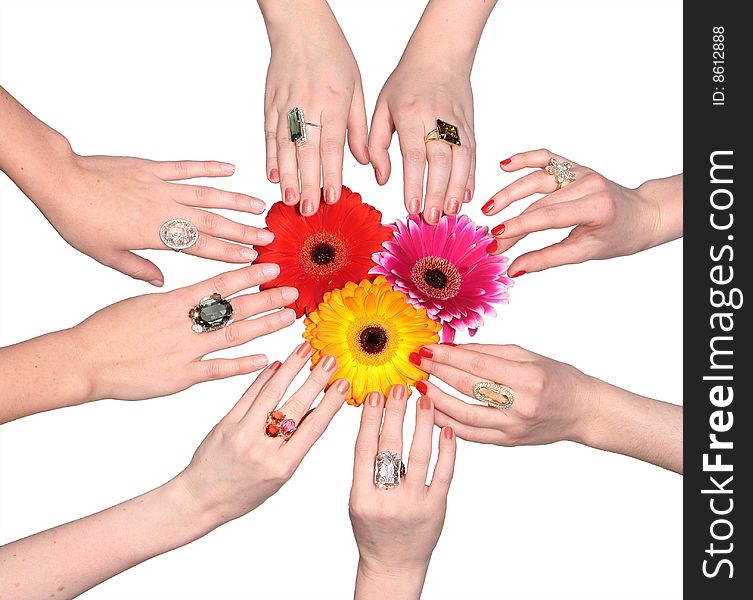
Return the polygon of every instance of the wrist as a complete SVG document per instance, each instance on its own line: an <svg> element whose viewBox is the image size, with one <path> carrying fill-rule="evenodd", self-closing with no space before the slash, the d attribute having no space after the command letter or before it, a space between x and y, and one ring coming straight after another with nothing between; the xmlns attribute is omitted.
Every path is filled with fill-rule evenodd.
<svg viewBox="0 0 753 600"><path fill-rule="evenodd" d="M361 556L358 563L355 599L362 600L381 599L387 597L393 600L413 600L420 598L429 564L429 560L409 565L391 566Z"/></svg>
<svg viewBox="0 0 753 600"><path fill-rule="evenodd" d="M213 512L208 505L196 498L184 481L184 472L182 472L156 490L160 494L175 520L173 525L185 534L186 538L182 543L188 543L205 535L224 523Z"/></svg>
<svg viewBox="0 0 753 600"><path fill-rule="evenodd" d="M280 43L299 45L305 47L310 43L308 37L301 35L299 30L295 25L296 21L305 21L307 25L307 32L319 31L319 26L312 28L312 21L335 20L326 0L257 0L266 26L269 40L272 47Z"/></svg>
<svg viewBox="0 0 753 600"><path fill-rule="evenodd" d="M636 194L644 206L645 222L644 226L649 233L646 248L654 247L681 237L683 233L682 175L646 181L635 190Z"/></svg>

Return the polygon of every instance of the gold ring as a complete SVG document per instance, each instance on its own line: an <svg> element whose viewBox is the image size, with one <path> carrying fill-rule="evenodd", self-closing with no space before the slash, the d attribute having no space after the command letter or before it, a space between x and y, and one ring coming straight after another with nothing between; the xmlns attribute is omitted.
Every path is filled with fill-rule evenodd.
<svg viewBox="0 0 753 600"><path fill-rule="evenodd" d="M491 407L503 410L509 408L514 403L514 394L510 389L498 383L487 381L482 381L476 383L473 387L472 391L475 398Z"/></svg>
<svg viewBox="0 0 753 600"><path fill-rule="evenodd" d="M425 142L437 140L460 146L461 144L457 126L451 124L438 119L436 121L437 127L428 132L424 137Z"/></svg>
<svg viewBox="0 0 753 600"><path fill-rule="evenodd" d="M570 163L564 162L559 162L556 158L551 158L550 163L544 169L545 172L555 178L556 186L556 190L561 189L562 185L575 180L576 178L575 174L571 171L572 166Z"/></svg>

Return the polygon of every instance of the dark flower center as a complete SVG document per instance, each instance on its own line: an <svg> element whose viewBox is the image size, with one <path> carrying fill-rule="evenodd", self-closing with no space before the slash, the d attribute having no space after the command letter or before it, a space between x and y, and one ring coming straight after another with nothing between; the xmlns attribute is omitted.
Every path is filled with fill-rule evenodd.
<svg viewBox="0 0 753 600"><path fill-rule="evenodd" d="M336 257L336 249L330 243L322 242L312 248L310 255L312 262L318 265L326 265L332 263Z"/></svg>
<svg viewBox="0 0 753 600"><path fill-rule="evenodd" d="M442 271L435 268L430 268L425 271L423 278L426 283L433 288L439 290L444 289L448 283L448 276Z"/></svg>
<svg viewBox="0 0 753 600"><path fill-rule="evenodd" d="M387 345L388 339L387 332L382 327L376 326L370 326L365 328L360 332L359 341L361 348L366 354L377 354L383 351Z"/></svg>

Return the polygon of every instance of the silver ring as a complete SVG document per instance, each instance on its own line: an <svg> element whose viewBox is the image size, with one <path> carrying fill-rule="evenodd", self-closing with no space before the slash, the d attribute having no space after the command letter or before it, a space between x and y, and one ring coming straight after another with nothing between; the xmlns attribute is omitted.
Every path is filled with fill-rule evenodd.
<svg viewBox="0 0 753 600"><path fill-rule="evenodd" d="M381 451L376 455L374 474L374 484L377 488L384 489L391 489L399 486L406 472L405 466L398 454L387 451Z"/></svg>
<svg viewBox="0 0 753 600"><path fill-rule="evenodd" d="M476 399L492 407L502 410L509 408L514 403L514 394L510 389L498 383L487 381L476 382L472 389L473 394Z"/></svg>
<svg viewBox="0 0 753 600"><path fill-rule="evenodd" d="M556 188L558 190L565 184L575 180L577 178L571 169L572 165L566 162L559 162L556 158L551 158L550 164L545 167L544 171L555 178Z"/></svg>
<svg viewBox="0 0 753 600"><path fill-rule="evenodd" d="M160 237L163 243L169 248L178 252L190 248L198 241L199 233L196 227L188 221L183 219L173 219L163 224L160 230Z"/></svg>
<svg viewBox="0 0 753 600"><path fill-rule="evenodd" d="M299 146L308 140L308 127L320 128L320 125L306 121L303 109L296 107L288 111L288 122L290 134L290 140Z"/></svg>
<svg viewBox="0 0 753 600"><path fill-rule="evenodd" d="M233 308L229 301L225 299L218 293L215 293L210 296L204 298L195 306L189 310L188 314L189 318L193 321L192 330L197 333L212 331L229 326L233 321Z"/></svg>

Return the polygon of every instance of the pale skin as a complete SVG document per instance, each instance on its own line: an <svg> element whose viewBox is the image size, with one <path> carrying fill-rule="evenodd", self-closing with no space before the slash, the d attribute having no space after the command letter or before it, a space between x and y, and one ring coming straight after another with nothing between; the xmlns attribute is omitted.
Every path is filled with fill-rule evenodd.
<svg viewBox="0 0 753 600"><path fill-rule="evenodd" d="M585 374L573 367L513 345L493 345L467 344L456 347L438 344L420 349L421 368L453 388L460 397L447 393L432 383L418 383L435 405L435 420L438 425L451 427L460 438L475 442L508 446L548 444L566 440L635 458L681 474L683 470L683 408L679 406L635 394ZM509 388L515 396L513 405L503 410L486 406L473 399L473 385L481 381L497 382Z"/></svg>
<svg viewBox="0 0 753 600"><path fill-rule="evenodd" d="M56 230L70 245L101 263L132 277L159 287L164 284L164 275L154 263L135 254L133 250L154 249L169 250L159 238L160 227L170 219L186 219L197 227L200 235L196 244L183 252L197 256L232 263L250 263L258 254L249 246L270 244L274 237L270 232L234 221L206 210L212 208L227 209L261 215L266 205L258 198L205 186L178 184L174 181L206 177L228 177L236 171L233 164L214 161L177 161L159 162L130 157L82 156L75 153L65 137L35 117L4 89L0 87L0 167L32 201Z"/></svg>
<svg viewBox="0 0 753 600"><path fill-rule="evenodd" d="M0 424L42 411L104 399L138 400L173 394L201 382L254 372L268 365L267 357L261 353L232 358L203 359L205 355L227 348L239 346L259 337L286 327L295 321L295 312L289 309L279 310L297 297L297 289L288 287L277 288L255 293L242 293L250 288L274 279L280 271L275 264L257 264L222 274L191 286L164 293L150 294L124 300L99 311L75 327L45 335L0 349L0 387L3 391L3 400L0 404ZM230 298L234 311L234 322L225 328L198 334L192 330L188 310L203 298L214 293ZM149 314L149 325L134 333L134 326L143 320Z"/></svg>
<svg viewBox="0 0 753 600"><path fill-rule="evenodd" d="M287 389L311 356L311 347L304 342L284 363L275 362L262 372L235 406L212 430L199 447L187 468L165 484L145 494L103 511L8 544L0 548L0 597L21 600L54 597L58 599L73 598L104 581L144 561L196 540L223 524L251 512L279 490L291 477L308 451L322 434L344 402L349 386L347 381L339 379L329 386L318 406L305 420L289 441L265 436L266 415L277 408L284 396L288 399L278 408L298 423L323 391L336 367L335 357L327 357L319 363L299 390L288 396Z"/></svg>
<svg viewBox="0 0 753 600"><path fill-rule="evenodd" d="M544 194L519 214L494 226L491 230L496 239L490 246L490 252L497 254L506 252L527 235L543 230L573 228L563 240L553 245L526 253L516 258L509 266L508 273L515 277L563 265L630 255L682 237L683 231L683 174L660 179L650 180L633 190L612 182L592 169L542 149L516 154L501 162L499 167L510 173L529 168L536 169L503 188L484 205L483 212L489 216L495 215L512 204L526 199L535 194ZM571 163L576 179L557 189L555 179L543 170L552 159Z"/></svg>
<svg viewBox="0 0 753 600"><path fill-rule="evenodd" d="M393 386L386 401L382 394L374 392L368 396L362 408L361 424L355 448L354 474L349 506L352 525L359 552L359 559L355 590L356 600L380 600L384 598L399 600L413 600L420 597L432 553L439 539L445 519L448 493L454 470L456 442L452 428L444 426L439 437L439 454L430 485L426 483L432 452L432 432L435 422L435 410L430 398L423 396L417 401L415 430L407 462L407 473L399 486L392 489L379 489L374 484L374 461L378 452L387 451L403 455L402 432L408 394L404 385Z"/></svg>

